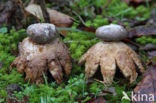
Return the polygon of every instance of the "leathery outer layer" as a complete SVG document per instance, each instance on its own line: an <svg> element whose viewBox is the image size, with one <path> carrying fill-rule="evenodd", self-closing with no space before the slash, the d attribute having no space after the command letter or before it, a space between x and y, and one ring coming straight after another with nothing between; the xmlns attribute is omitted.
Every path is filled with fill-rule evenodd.
<svg viewBox="0 0 156 103"><path fill-rule="evenodd" d="M61 82L63 78L63 68L67 76L71 73L72 65L70 55L67 47L61 42L57 39L56 39L51 42L47 44L37 44L31 41L29 37L26 37L19 45L19 56L15 59L11 65L11 70L15 65L17 70L17 71L24 74L25 73L26 75L25 80L36 83L36 84L43 83L44 83L43 77L43 73L47 74L47 71L49 71L58 84L61 83Z"/></svg>
<svg viewBox="0 0 156 103"><path fill-rule="evenodd" d="M79 62L80 65L86 61L85 66L85 75L88 80L90 78L94 75L97 70L98 66L102 67L101 68L101 72L103 77L103 83L106 84L111 84L115 74L116 70L116 63L117 65L125 77L125 78L129 79L130 83L132 83L136 80L137 76L137 74L135 64L137 65L141 73L145 72L144 71L144 67L142 65L140 60L135 52L128 46L122 42L99 42L90 48L81 58Z"/></svg>

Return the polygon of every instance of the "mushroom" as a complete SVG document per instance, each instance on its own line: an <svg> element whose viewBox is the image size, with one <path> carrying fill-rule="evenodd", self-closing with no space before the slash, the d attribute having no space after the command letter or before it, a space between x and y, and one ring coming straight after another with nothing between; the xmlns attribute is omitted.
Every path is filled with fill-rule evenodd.
<svg viewBox="0 0 156 103"><path fill-rule="evenodd" d="M104 41L118 41L122 40L127 37L127 32L122 26L115 24L112 24L108 25L97 28L96 32L96 36L100 39L102 39Z"/></svg>
<svg viewBox="0 0 156 103"><path fill-rule="evenodd" d="M57 36L56 31L55 25L47 23L37 23L39 24L34 24L30 25L27 29L27 32L29 36L32 41L40 44L45 44L53 40L54 39L56 39L56 34Z"/></svg>
<svg viewBox="0 0 156 103"><path fill-rule="evenodd" d="M101 71L103 78L103 83L107 85L111 84L113 79L115 75L116 69L116 65L117 65L125 77L125 78L129 79L130 83L132 83L136 80L137 76L137 74L135 64L137 65L141 73L145 72L144 71L144 68L140 60L135 52L128 46L124 43L119 40L121 40L127 37L127 33L125 29L122 26L118 25L113 24L105 26L104 26L97 28L96 32L96 36L103 41L101 42L100 42L91 47L81 58L79 62L79 64L86 62L85 65L85 75L87 79L92 78L95 73L97 70L99 65L101 67Z"/></svg>
<svg viewBox="0 0 156 103"><path fill-rule="evenodd" d="M60 42L58 38L57 37L56 29L54 25L53 24L43 23L36 23L38 24L33 24L28 27L27 30L29 37L25 38L19 45L19 56L15 59L11 65L11 70L15 65L18 72L24 74L25 72L26 76L25 79L26 81L30 80L30 82L33 82L37 84L42 83L44 83L43 76L43 72L46 76L48 71L49 71L58 84L61 83L61 82L63 78L63 68L67 77L71 72L72 67L71 58L68 49L64 43Z"/></svg>

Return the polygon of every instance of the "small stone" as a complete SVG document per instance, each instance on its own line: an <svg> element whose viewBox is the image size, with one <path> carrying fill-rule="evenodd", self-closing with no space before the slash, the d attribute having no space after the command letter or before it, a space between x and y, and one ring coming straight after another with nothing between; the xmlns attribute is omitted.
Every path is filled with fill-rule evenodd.
<svg viewBox="0 0 156 103"><path fill-rule="evenodd" d="M128 36L127 33L126 29L124 29L124 27L120 25L114 24L109 24L111 25L102 26L98 28L97 28L96 32L96 36L100 39L102 39L104 41L119 41L124 39Z"/></svg>
<svg viewBox="0 0 156 103"><path fill-rule="evenodd" d="M56 30L55 25L47 23L36 23L38 24L34 24L30 25L27 29L27 32L31 40L36 43L43 44L48 43L54 39L56 38Z"/></svg>

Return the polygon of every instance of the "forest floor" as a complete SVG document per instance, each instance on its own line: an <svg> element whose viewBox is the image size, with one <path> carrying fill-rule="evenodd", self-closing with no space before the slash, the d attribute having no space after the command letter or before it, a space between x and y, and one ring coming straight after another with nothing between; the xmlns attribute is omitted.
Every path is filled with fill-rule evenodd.
<svg viewBox="0 0 156 103"><path fill-rule="evenodd" d="M150 100L154 102L156 99L155 97L156 93L155 89L156 89L155 77L156 69L156 22L156 3L152 0L55 0L41 0L38 4L37 0L18 0L8 1L2 0L0 3L0 103L53 103L101 103L130 103L133 101L138 102L140 94L147 94L148 98L144 98L139 101L146 103L151 103ZM42 22L40 23L48 22L56 25L57 29L60 33L59 39L66 44L69 49L72 59L72 71L69 77L64 77L62 84L57 84L55 80L51 77L43 75L44 79L44 84L39 84L37 85L29 81L25 81L25 73L24 75L17 72L16 67L10 70L10 66L13 61L17 57L19 53L18 48L19 43L28 36L26 30L28 26L38 22ZM95 44L101 41L95 35L95 31L98 27L111 24L116 24L121 25L126 29L128 33L128 37L122 41L134 50L138 55L143 65L146 70L144 74L139 73L138 77L134 83L130 84L128 80L123 76L118 67L113 82L110 86L105 85L101 82L102 80L102 76L100 72L100 66L93 79L86 80L85 73L85 65L78 65L78 62L84 53ZM137 95L136 100L131 97L134 91ZM150 96L154 93L154 101ZM47 11L43 11L45 7L48 7ZM37 8L40 4L41 8ZM44 6L41 2L45 3Z"/></svg>

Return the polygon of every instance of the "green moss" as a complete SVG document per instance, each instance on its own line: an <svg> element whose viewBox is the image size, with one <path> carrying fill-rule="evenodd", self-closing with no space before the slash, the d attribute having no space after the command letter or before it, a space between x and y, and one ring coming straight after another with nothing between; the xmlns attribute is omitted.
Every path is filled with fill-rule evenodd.
<svg viewBox="0 0 156 103"><path fill-rule="evenodd" d="M98 89L98 91L96 91L92 90L93 95L94 94L98 92L103 86L102 84L97 83L93 84L95 83L91 84L96 86L96 88L93 88L85 83L85 81L84 74L80 74L79 76L70 77L68 81L68 83L66 86L63 82L61 85L57 85L56 83L52 83L48 85L40 84L38 86L34 85L28 86L30 85L24 85L24 90L21 92L14 92L14 95L18 98L22 98L23 95L29 96L29 102L33 103L45 101L49 103L51 102L60 103L72 103L77 101L77 99L82 98L88 95L88 91L90 91L91 89ZM91 98L91 97L88 96L88 98L83 100L85 101Z"/></svg>
<svg viewBox="0 0 156 103"><path fill-rule="evenodd" d="M151 36L143 36L141 37L136 39L136 42L141 43L139 44L144 45L148 43L156 44L156 38L155 38Z"/></svg>
<svg viewBox="0 0 156 103"><path fill-rule="evenodd" d="M7 28L3 27L5 28L0 29L0 62L4 63L0 69L0 102L6 102L7 93L5 89L7 85L12 84L19 84L23 90L19 92L14 92L14 96L21 101L24 96L29 96L29 103L42 103L44 102L49 103L53 102L58 103L74 103L80 100L84 102L94 97L101 96L100 93L103 90L109 88L100 83L96 82L95 81L89 84L86 83L84 72L85 68L84 66L80 66L76 63L87 50L95 44L100 41L100 40L95 37L95 34L90 33L78 32L73 31L67 35L63 41L67 44L71 53L72 58L74 59L73 64L72 74L69 78L59 85L57 85L55 81L49 83L37 85L32 85L34 84L29 85L29 82L25 84L22 74L17 73L15 68L11 71L9 70L9 66L18 54L18 45L26 36L25 28L18 31L13 29L8 32ZM141 5L136 8L130 6L120 0L114 0L109 4L107 8L102 8L107 4L108 0L74 0L69 4L75 12L82 17L83 20L86 21L85 24L88 28L92 26L96 28L103 25L107 25L111 23L116 24L120 21L125 18L133 20L133 19L142 20L147 20L150 16L149 8ZM131 103L126 100L121 100L122 96L123 96L122 92L125 91L129 95L133 88L130 88L129 85L119 85L119 83L113 83L112 87L115 87L116 97L109 93L104 97L108 103ZM151 43L156 44L156 40L151 36L145 36L147 37L142 36L141 38L136 39L136 43L137 42L143 45L147 43ZM143 61L147 61L148 59L144 52L141 50ZM72 29L77 27L80 21L74 23ZM124 22L124 26L128 26L129 22ZM112 22L108 19L113 17L114 19ZM49 7L52 5L48 4L45 6ZM76 16L76 20L80 19Z"/></svg>
<svg viewBox="0 0 156 103"><path fill-rule="evenodd" d="M150 11L149 13L150 8L143 5L141 5L136 8L132 7L125 3L120 0L112 0L112 2L106 7L108 8L103 8L107 3L109 1L103 0L97 0L93 1L89 0L90 1L82 0L76 0L72 1L71 5L70 5L73 11L74 11L82 17L85 22L86 20L85 25L88 27L92 26L96 28L100 26L109 24L110 23L107 18L115 18L116 20L111 23L118 23L115 21L120 21L125 18L134 20L135 19L139 21L147 20L150 16ZM79 20L79 19L76 15L76 19ZM126 26L128 25L128 21L125 25ZM91 8L94 10L90 10ZM94 8L96 8L96 10L93 9Z"/></svg>
<svg viewBox="0 0 156 103"><path fill-rule="evenodd" d="M17 47L18 43L23 40L23 39L26 35L25 30L16 31L11 29L10 33L1 33L0 36L0 44L0 62L3 62L2 68L0 70L0 101L2 102L6 102L5 99L7 95L7 93L5 89L9 84L19 84L23 90L19 92L14 92L14 96L17 98L22 101L23 96L28 96L29 98L29 102L34 103L42 102L42 101L59 103L64 102L72 103L76 101L77 99L82 98L87 95L90 90L86 87L88 87L85 82L85 78L83 72L80 76L80 72L81 72L85 71L79 66L75 63L73 63L73 68L76 68L71 72L73 73L66 84L62 83L61 85L57 85L56 82L55 82L48 84L32 85L25 84L23 76L17 72L15 68L11 71L10 72L9 67L12 62L15 58L15 51L18 52ZM73 57L79 59L87 49L100 40L95 39L95 35L93 34L85 34L78 32L72 32L63 40L69 44L70 50L72 53ZM89 95L88 98L84 99L84 101L90 99ZM96 84L97 89L99 85ZM94 90L91 92L94 93ZM78 76L76 75L74 74L78 74Z"/></svg>
<svg viewBox="0 0 156 103"><path fill-rule="evenodd" d="M68 46L71 53L71 55L75 60L79 60L82 55L93 45L99 41L99 40L95 38L95 34L90 34L92 33L88 34L88 35L82 32L71 32L73 33L69 33L64 40L65 44L66 42Z"/></svg>
<svg viewBox="0 0 156 103"><path fill-rule="evenodd" d="M27 36L26 35L25 30L22 29L18 31L16 31L13 29L9 31L11 32L9 33L0 33L0 62L2 63L2 67L0 69L0 88L4 90L5 91L0 91L0 94L3 94L2 96L0 95L0 98L4 97L4 92L5 93L6 93L5 88L7 85L12 84L19 84L24 83L24 80L21 74L17 73L17 71L15 70L10 71L9 66L10 68L10 65L15 58L15 56L18 51L17 46L20 41L22 41L23 38Z"/></svg>
<svg viewBox="0 0 156 103"><path fill-rule="evenodd" d="M22 74L17 73L17 71L15 70L10 71L10 65L15 58L15 56L18 51L17 46L20 41L22 41L23 38L26 37L26 33L24 29L18 30L20 31L16 31L13 29L9 32L11 33L0 33L0 62L2 63L2 67L0 69L0 102L6 102L7 91L5 90L6 86L8 86L10 84L18 84L20 85L24 83L24 78L23 80Z"/></svg>

